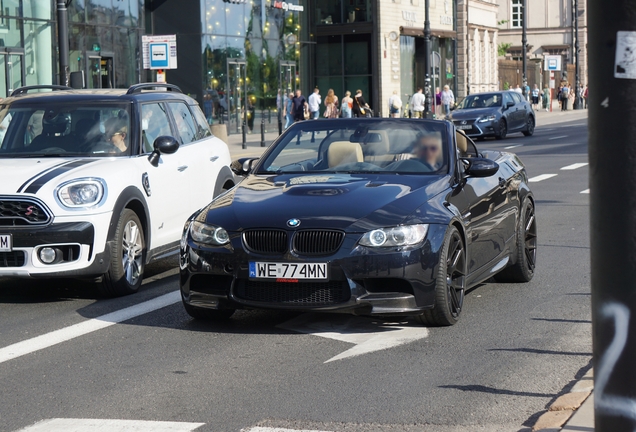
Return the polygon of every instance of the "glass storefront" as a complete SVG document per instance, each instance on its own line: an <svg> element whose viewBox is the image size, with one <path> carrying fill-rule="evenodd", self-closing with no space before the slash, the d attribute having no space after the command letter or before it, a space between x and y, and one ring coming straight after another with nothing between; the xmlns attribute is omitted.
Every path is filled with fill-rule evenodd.
<svg viewBox="0 0 636 432"><path fill-rule="evenodd" d="M400 41L401 95L413 95L418 87L425 88L424 41L423 37L407 36L401 35ZM455 66L454 61L454 40L449 38L431 37L431 50L432 54L431 75L430 73L432 91L435 91L435 87L443 88L444 85L448 85L454 91Z"/></svg>

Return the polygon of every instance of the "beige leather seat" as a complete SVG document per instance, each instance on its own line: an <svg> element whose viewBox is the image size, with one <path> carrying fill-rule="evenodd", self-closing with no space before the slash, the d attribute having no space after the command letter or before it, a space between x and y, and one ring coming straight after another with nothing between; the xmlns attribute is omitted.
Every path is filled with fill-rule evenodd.
<svg viewBox="0 0 636 432"><path fill-rule="evenodd" d="M348 163L363 162L363 154L362 149L359 143L354 143L346 141L337 141L330 144L327 156L329 168Z"/></svg>
<svg viewBox="0 0 636 432"><path fill-rule="evenodd" d="M468 152L468 143L467 139L462 133L458 132L456 132L456 139L457 149L459 150L461 158L462 157L469 157Z"/></svg>

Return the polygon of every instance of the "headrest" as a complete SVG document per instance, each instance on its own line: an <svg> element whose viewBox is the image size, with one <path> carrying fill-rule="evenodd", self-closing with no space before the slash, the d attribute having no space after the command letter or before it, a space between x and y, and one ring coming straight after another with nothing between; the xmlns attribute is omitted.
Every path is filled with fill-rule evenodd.
<svg viewBox="0 0 636 432"><path fill-rule="evenodd" d="M460 153L464 154L468 152L468 142L466 136L459 132L456 132L456 138L457 148L460 152Z"/></svg>
<svg viewBox="0 0 636 432"><path fill-rule="evenodd" d="M346 141L337 141L330 144L328 151L328 165L330 168L336 166L349 163L363 162L363 153L360 144Z"/></svg>

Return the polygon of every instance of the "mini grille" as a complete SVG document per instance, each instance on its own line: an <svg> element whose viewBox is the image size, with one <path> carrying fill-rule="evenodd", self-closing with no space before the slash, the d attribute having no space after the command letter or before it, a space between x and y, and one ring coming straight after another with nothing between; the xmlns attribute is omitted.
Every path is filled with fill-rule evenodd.
<svg viewBox="0 0 636 432"><path fill-rule="evenodd" d="M275 230L251 230L243 233L243 241L247 249L253 252L264 254L284 254L287 250L287 234L285 231Z"/></svg>
<svg viewBox="0 0 636 432"><path fill-rule="evenodd" d="M34 201L6 198L0 198L0 226L16 226L43 225L50 223L51 217L44 206Z"/></svg>
<svg viewBox="0 0 636 432"><path fill-rule="evenodd" d="M241 299L254 302L267 303L311 306L330 305L345 302L350 299L350 290L345 281L315 282L283 283L266 281L261 281L241 280L237 285L236 296Z"/></svg>
<svg viewBox="0 0 636 432"><path fill-rule="evenodd" d="M296 233L293 238L293 247L296 252L303 255L329 255L338 251L344 239L344 233L339 231L321 230L304 230Z"/></svg>
<svg viewBox="0 0 636 432"><path fill-rule="evenodd" d="M0 252L0 267L20 267L24 266L26 261L25 254L23 251L15 251L11 252Z"/></svg>

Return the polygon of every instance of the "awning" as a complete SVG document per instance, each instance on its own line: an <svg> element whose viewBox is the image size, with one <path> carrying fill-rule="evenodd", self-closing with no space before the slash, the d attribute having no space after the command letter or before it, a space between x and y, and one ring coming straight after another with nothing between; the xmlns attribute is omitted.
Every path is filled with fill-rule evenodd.
<svg viewBox="0 0 636 432"><path fill-rule="evenodd" d="M424 29L415 27L407 27L401 26L400 31L401 35L407 36L424 37ZM439 30L431 29L431 36L442 38L457 38L457 32L448 30Z"/></svg>

